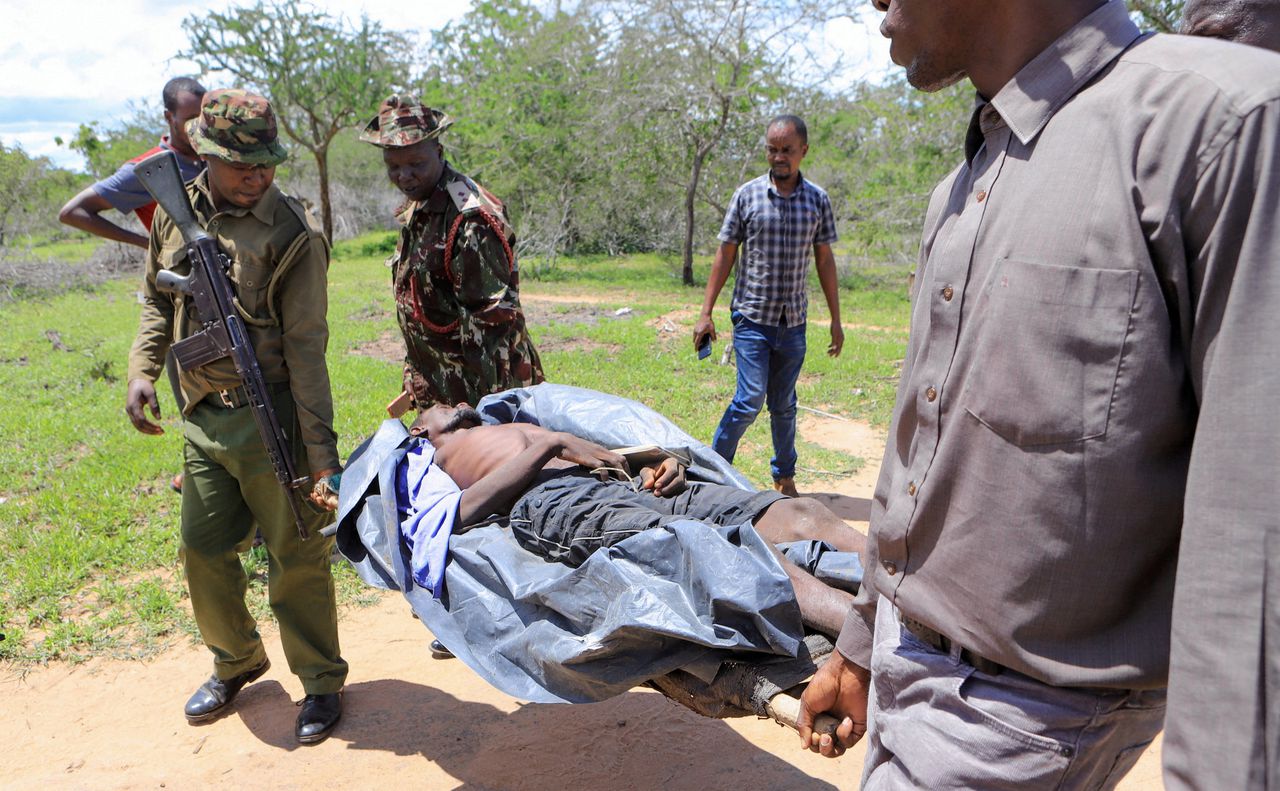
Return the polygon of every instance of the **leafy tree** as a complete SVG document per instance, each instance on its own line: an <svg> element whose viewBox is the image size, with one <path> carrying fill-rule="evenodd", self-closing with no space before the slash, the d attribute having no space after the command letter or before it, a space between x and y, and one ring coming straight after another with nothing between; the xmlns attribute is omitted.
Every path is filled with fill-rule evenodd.
<svg viewBox="0 0 1280 791"><path fill-rule="evenodd" d="M337 238L351 237L370 229L391 227L394 210L402 199L401 194L389 183L381 156L369 145L358 140L357 133L349 129L338 134L330 145L327 158L331 206L335 234ZM318 179L314 158L302 157L290 161L277 172L277 179L295 194L318 195Z"/></svg>
<svg viewBox="0 0 1280 791"><path fill-rule="evenodd" d="M167 130L162 120L163 114L159 108L144 104L134 107L132 117L113 127L103 128L98 120L80 124L74 136L69 140L55 138L57 143L81 154L85 158L88 172L98 180L114 172L126 161L152 148Z"/></svg>
<svg viewBox="0 0 1280 791"><path fill-rule="evenodd" d="M842 248L853 258L869 261L909 263L915 260L922 220L934 186L962 160L965 135L973 106L973 89L967 82L933 94L916 91L899 75L881 85L862 83L846 96L816 92L803 102L810 132L810 154L806 162L806 172L826 187L832 199L834 212L842 227Z"/></svg>
<svg viewBox="0 0 1280 791"><path fill-rule="evenodd" d="M1184 0L1129 0L1128 5L1132 14L1142 28L1167 33L1177 32L1182 14L1184 4Z"/></svg>
<svg viewBox="0 0 1280 791"><path fill-rule="evenodd" d="M61 202L78 189L83 177L58 168L46 157L30 157L20 145L7 146L0 141L0 195L4 196L0 203L0 247L13 244L15 237L28 234L37 229L57 227L57 209Z"/></svg>
<svg viewBox="0 0 1280 791"><path fill-rule="evenodd" d="M684 248L684 278L691 283L697 224L723 212L723 203L748 169L760 167L764 122L786 96L793 51L820 15L815 6L795 0L643 0L639 3L593 0L545 8L524 0L479 0L465 17L434 36L422 97L459 118L446 141L452 160L509 201L524 243L546 257L562 250L608 252Z"/></svg>
<svg viewBox="0 0 1280 791"><path fill-rule="evenodd" d="M782 109L781 100L801 79L795 66L796 54L826 13L823 6L803 0L646 0L626 3L617 13L626 21L618 61L626 66L646 117L663 125L671 144L679 144L686 173L682 180L684 223L682 280L693 285L692 261L696 231L697 206L704 199L703 182L706 171L726 141L757 142L763 138L763 123L772 110Z"/></svg>
<svg viewBox="0 0 1280 791"><path fill-rule="evenodd" d="M522 251L534 251L545 260L582 241L576 221L596 168L589 146L584 148L601 79L602 30L592 15L541 10L521 0L479 0L464 17L435 33L420 91L421 100L450 114L457 120L444 142L450 160L506 200L519 226Z"/></svg>
<svg viewBox="0 0 1280 791"><path fill-rule="evenodd" d="M230 73L245 87L265 95L272 101L281 130L292 140L309 151L314 156L324 233L332 240L333 229L328 154L335 135L372 114L382 98L408 81L410 40L402 33L384 30L381 24L362 15L357 25L287 0L259 0L256 5L188 17L183 23L190 47L180 55L198 63L205 73L220 71Z"/></svg>

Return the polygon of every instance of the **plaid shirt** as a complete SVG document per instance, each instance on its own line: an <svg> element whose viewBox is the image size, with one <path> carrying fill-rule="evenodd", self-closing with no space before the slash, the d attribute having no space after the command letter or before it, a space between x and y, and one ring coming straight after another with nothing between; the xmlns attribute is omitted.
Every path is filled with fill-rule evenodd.
<svg viewBox="0 0 1280 791"><path fill-rule="evenodd" d="M742 248L731 306L756 323L777 326L798 326L806 321L808 266L813 245L834 243L837 236L831 204L825 190L801 177L796 189L788 196L781 196L767 173L740 186L733 196L718 237L721 241L739 244Z"/></svg>

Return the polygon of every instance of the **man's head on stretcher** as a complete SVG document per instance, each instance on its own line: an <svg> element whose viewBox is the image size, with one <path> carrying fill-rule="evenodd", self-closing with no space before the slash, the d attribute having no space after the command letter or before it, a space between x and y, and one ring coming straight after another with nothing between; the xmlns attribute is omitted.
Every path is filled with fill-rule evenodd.
<svg viewBox="0 0 1280 791"><path fill-rule="evenodd" d="M654 511L670 516L685 516L715 523L723 515L724 524L739 524L746 516L760 535L773 544L818 539L843 552L864 552L864 537L815 500L785 497L774 492L746 493L734 487L708 483L687 483L684 467L671 457L654 466L630 471L623 456L587 439L525 423L485 425L476 410L464 404L434 406L421 412L410 427L410 434L427 439L435 449L434 461L463 491L456 520L458 527L474 524L492 515L507 515L527 491L557 479L575 477L593 491L596 503L617 497L618 507L602 510L623 519L649 504ZM826 585L778 555L793 584L805 623L832 635L839 633L852 595ZM582 474L584 468L602 478L618 479L618 483L605 486Z"/></svg>
<svg viewBox="0 0 1280 791"><path fill-rule="evenodd" d="M461 429L477 427L484 423L481 414L468 404L464 402L453 406L436 404L420 412L408 430L414 436L421 436L433 442L445 435Z"/></svg>

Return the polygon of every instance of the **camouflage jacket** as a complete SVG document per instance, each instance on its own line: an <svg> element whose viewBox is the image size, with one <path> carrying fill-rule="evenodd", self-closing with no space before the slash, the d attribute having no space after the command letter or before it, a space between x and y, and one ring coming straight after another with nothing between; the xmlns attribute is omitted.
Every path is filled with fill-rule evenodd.
<svg viewBox="0 0 1280 791"><path fill-rule="evenodd" d="M518 293L518 271L513 251L514 237L501 202L481 187L446 166L436 189L426 201L408 201L396 213L402 226L396 252L387 263L392 269L398 319L407 348L403 384L420 409L436 402L474 404L484 395L544 381L542 367L527 331Z"/></svg>

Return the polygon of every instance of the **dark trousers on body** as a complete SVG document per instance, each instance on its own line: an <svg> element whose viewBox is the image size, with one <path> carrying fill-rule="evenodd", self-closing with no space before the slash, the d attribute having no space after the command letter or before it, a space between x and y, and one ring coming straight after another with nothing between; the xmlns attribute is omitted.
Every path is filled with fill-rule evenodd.
<svg viewBox="0 0 1280 791"><path fill-rule="evenodd" d="M581 565L592 552L614 544L640 532L680 519L691 519L721 526L751 523L772 504L785 496L773 491L754 492L716 484L691 482L685 491L674 497L659 497L639 487L639 477L629 481L601 481L581 470L566 470L564 474L532 487L514 504L510 513L510 525L517 540L527 549L548 559L575 567Z"/></svg>

